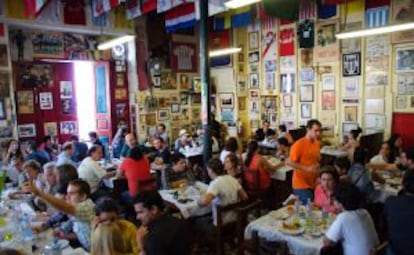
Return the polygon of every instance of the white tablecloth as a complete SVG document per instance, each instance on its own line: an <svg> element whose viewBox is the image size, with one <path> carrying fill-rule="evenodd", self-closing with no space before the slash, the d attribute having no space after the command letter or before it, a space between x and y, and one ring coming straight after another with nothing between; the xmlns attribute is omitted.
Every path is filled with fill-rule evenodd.
<svg viewBox="0 0 414 255"><path fill-rule="evenodd" d="M284 208L281 208L257 219L258 220L253 221L246 227L245 232L245 237L250 240L253 229L257 231L259 236L269 241L286 241L288 245L289 249L292 254L299 255L319 255L322 247L322 237L308 239L300 235L298 236L290 235L282 233L278 230L278 228L280 221L276 215L283 212Z"/></svg>
<svg viewBox="0 0 414 255"><path fill-rule="evenodd" d="M379 202L383 203L391 196L397 196L400 189L389 185L390 184L384 183L386 184L381 184L374 182L374 186L375 188L379 193L377 200L377 202Z"/></svg>
<svg viewBox="0 0 414 255"><path fill-rule="evenodd" d="M336 157L347 157L348 155L348 153L347 152L336 148L332 146L323 146L320 151L321 154L323 154Z"/></svg>
<svg viewBox="0 0 414 255"><path fill-rule="evenodd" d="M263 142L258 142L258 144L261 148L262 147L269 149L277 149L277 142L275 141L271 142L267 141L261 141Z"/></svg>
<svg viewBox="0 0 414 255"><path fill-rule="evenodd" d="M211 213L211 206L204 207L200 207L197 202L200 198L201 194L206 192L208 186L205 184L200 182L196 182L195 187L190 186L191 188L187 188L187 192L184 192L186 198L193 200L186 203L180 203L176 198L175 200L173 193L177 190L160 190L159 193L163 199L163 200L175 205L180 212L184 218L188 218L192 217L205 215Z"/></svg>
<svg viewBox="0 0 414 255"><path fill-rule="evenodd" d="M288 172L294 170L289 166L285 165L280 168L274 173L272 174L271 178L273 179L282 181L286 181L286 175ZM267 156L265 157L272 165L276 165L280 163L280 159L277 158L272 156Z"/></svg>

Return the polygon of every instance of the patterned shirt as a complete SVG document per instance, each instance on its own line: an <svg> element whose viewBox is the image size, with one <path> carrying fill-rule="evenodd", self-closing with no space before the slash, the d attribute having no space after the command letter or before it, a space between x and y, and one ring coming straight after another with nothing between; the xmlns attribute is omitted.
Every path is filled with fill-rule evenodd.
<svg viewBox="0 0 414 255"><path fill-rule="evenodd" d="M69 217L69 220L61 225L60 229L65 233L69 233L71 232L75 233L80 243L85 250L89 251L91 247L90 239L91 235L91 223L93 219L94 215L94 203L89 199L86 200L75 205L75 214Z"/></svg>

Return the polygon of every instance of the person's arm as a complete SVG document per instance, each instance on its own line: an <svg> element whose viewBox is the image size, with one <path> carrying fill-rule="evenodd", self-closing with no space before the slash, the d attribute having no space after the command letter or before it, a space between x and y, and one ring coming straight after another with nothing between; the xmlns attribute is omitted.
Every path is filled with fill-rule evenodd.
<svg viewBox="0 0 414 255"><path fill-rule="evenodd" d="M242 188L238 190L238 196L240 200L244 200L243 201L248 199L248 195L247 194L243 188Z"/></svg>
<svg viewBox="0 0 414 255"><path fill-rule="evenodd" d="M259 155L259 159L258 163L259 167L262 167L267 171L271 173L275 172L276 171L285 164L283 163L285 162L280 162L279 164L273 165L266 159L264 157L260 156Z"/></svg>
<svg viewBox="0 0 414 255"><path fill-rule="evenodd" d="M43 191L38 189L32 182L27 182L23 185L25 189L30 190L34 195L39 197L50 204L51 205L62 212L70 215L74 215L76 213L76 209L74 205L68 203L64 200L57 198L54 196Z"/></svg>
<svg viewBox="0 0 414 255"><path fill-rule="evenodd" d="M329 246L333 246L337 243L331 240L325 236L323 238L323 247Z"/></svg>
<svg viewBox="0 0 414 255"><path fill-rule="evenodd" d="M209 192L205 193L203 196L202 195L198 201L198 205L202 207L208 206L212 201L215 197L216 196L211 193L207 193Z"/></svg>
<svg viewBox="0 0 414 255"><path fill-rule="evenodd" d="M317 171L319 168L319 164L317 164L309 166L305 166L297 162L293 161L290 159L289 158L286 162L287 165L295 169L295 170L310 171Z"/></svg>

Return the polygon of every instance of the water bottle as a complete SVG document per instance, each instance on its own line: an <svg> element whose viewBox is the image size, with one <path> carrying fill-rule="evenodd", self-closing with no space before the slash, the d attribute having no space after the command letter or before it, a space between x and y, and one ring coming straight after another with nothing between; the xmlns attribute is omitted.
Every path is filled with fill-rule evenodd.
<svg viewBox="0 0 414 255"><path fill-rule="evenodd" d="M310 198L307 199L306 210L307 218L312 218L312 214L313 206Z"/></svg>
<svg viewBox="0 0 414 255"><path fill-rule="evenodd" d="M20 224L22 237L25 242L33 240L33 232L30 225L30 217L27 213L23 213L22 218Z"/></svg>
<svg viewBox="0 0 414 255"><path fill-rule="evenodd" d="M56 237L54 237L51 243L45 246L44 248L43 255L62 255L61 248L58 242L58 238Z"/></svg>

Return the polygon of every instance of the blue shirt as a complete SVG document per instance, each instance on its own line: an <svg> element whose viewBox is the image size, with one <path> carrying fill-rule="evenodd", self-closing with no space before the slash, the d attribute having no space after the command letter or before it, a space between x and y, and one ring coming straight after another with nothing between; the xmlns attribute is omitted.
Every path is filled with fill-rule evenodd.
<svg viewBox="0 0 414 255"><path fill-rule="evenodd" d="M73 142L74 146L74 155L72 156L72 160L75 162L79 162L83 160L87 155L88 148L86 144L81 142Z"/></svg>
<svg viewBox="0 0 414 255"><path fill-rule="evenodd" d="M68 155L63 151L58 155L57 160L56 166L64 165L65 164L69 164L75 167L75 168L77 167L76 163L72 160L70 156Z"/></svg>
<svg viewBox="0 0 414 255"><path fill-rule="evenodd" d="M36 161L42 166L48 162L50 161L49 155L48 155L46 151L42 150L36 150L38 151L34 151L28 155L26 159L29 160L34 160Z"/></svg>

